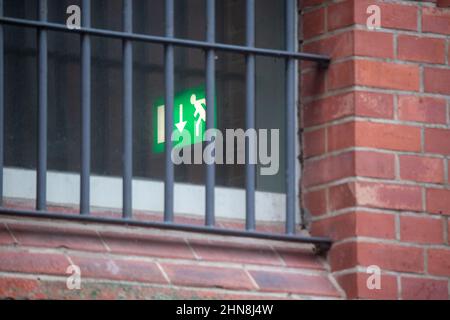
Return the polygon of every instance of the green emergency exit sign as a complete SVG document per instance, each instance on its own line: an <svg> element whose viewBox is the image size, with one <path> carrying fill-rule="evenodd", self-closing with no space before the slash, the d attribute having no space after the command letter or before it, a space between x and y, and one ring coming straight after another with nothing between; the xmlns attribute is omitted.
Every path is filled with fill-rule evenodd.
<svg viewBox="0 0 450 320"><path fill-rule="evenodd" d="M204 141L204 135L206 128L206 98L205 90L203 86L186 90L176 95L174 99L173 118L174 121L172 130L177 132L184 137L181 142L173 142L173 145L179 148L198 143ZM154 153L163 153L166 141L171 139L165 136L165 106L164 97L156 100L152 107L153 113L153 145L152 149ZM216 116L214 126L216 126ZM190 140L185 138L190 136Z"/></svg>

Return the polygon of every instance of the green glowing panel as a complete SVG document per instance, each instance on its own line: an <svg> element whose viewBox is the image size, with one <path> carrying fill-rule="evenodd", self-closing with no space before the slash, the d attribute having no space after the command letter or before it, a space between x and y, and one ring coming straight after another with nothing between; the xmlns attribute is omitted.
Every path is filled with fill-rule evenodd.
<svg viewBox="0 0 450 320"><path fill-rule="evenodd" d="M186 90L176 95L174 101L173 119L174 121L172 130L183 136L183 139L179 138L181 142L173 142L173 145L179 148L194 144L200 143L204 141L204 135L206 128L206 96L204 86ZM166 139L165 134L165 108L164 97L156 100L153 106L153 145L152 149L154 153L160 153L164 152ZM216 127L216 112L215 112L214 127ZM215 101L215 111L217 110ZM190 135L190 139L185 138Z"/></svg>

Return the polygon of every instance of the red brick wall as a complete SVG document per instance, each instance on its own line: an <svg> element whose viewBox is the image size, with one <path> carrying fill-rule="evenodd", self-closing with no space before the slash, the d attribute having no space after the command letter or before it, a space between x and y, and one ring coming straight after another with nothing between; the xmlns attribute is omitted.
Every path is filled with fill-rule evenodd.
<svg viewBox="0 0 450 320"><path fill-rule="evenodd" d="M1 217L0 224L0 299L226 299L253 299L257 300L274 299L334 299L343 297L341 289L329 275L328 266L324 260L313 253L312 246L251 239L226 238L217 236L166 231L153 229L68 222ZM69 290L66 279L74 273L65 271L72 265L80 267L80 289Z"/></svg>
<svg viewBox="0 0 450 320"><path fill-rule="evenodd" d="M301 82L304 173L303 178L303 205L312 216L311 232L315 235L330 236L336 241L328 257L333 274L350 298L388 298L397 299L424 298L449 298L450 260L449 230L450 200L449 170L450 160L450 9L444 8L446 1L441 1L439 8L436 1L406 1L346 0L342 1L300 0L303 13L303 51L332 55L332 62L328 70L322 70L310 63L302 63ZM369 290L366 285L366 267L377 264L382 270L382 290ZM368 5L377 4L381 10L381 29L371 32L366 26Z"/></svg>

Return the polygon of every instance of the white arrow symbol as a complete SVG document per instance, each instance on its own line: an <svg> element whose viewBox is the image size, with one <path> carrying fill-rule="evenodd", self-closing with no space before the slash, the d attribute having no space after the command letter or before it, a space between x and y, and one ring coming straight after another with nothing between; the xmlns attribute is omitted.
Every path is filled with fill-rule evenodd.
<svg viewBox="0 0 450 320"><path fill-rule="evenodd" d="M176 126L180 133L183 131L187 123L187 121L183 121L183 106L184 105L180 104L179 121L180 122L176 124Z"/></svg>

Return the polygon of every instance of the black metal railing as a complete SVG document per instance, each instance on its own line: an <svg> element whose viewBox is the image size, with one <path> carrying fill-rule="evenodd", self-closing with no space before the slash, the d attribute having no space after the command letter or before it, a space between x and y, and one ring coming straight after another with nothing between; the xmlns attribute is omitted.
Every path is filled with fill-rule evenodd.
<svg viewBox="0 0 450 320"><path fill-rule="evenodd" d="M38 33L38 144L36 210L32 211L1 208L0 214L25 216L131 225L233 236L258 238L309 243L313 243L327 249L332 242L326 238L295 235L295 189L296 133L295 129L296 113L295 98L296 60L309 60L324 65L329 64L329 58L321 55L296 52L296 17L297 11L296 0L285 0L286 23L285 28L286 50L275 50L255 47L255 0L246 0L246 46L217 43L215 39L215 0L206 0L206 42L174 38L174 0L165 0L165 37L132 33L133 17L132 0L123 0L123 31L115 31L91 27L91 0L82 0L82 24L80 29L70 29L65 25L48 22L47 15L47 0L39 0L39 21L7 17L3 17L3 0L0 1L0 198L3 199L4 119L4 82L5 78L4 55L4 24L36 29ZM174 92L174 46L204 49L206 65L206 105L213 105L215 93L215 51L226 51L246 55L246 129L255 129L255 56L269 56L284 59L286 68L286 219L285 234L280 234L256 231L255 210L255 187L256 167L246 160L246 223L245 230L226 229L215 227L214 197L215 181L215 164L206 164L206 184L205 226L179 224L174 222L174 165L171 160L172 146L169 142L165 146L165 169L164 222L139 221L132 218L132 138L133 126L132 117L133 95L133 42L157 43L164 46L165 88L165 136L170 137L172 133ZM80 215L61 214L48 212L46 199L47 153L48 58L47 35L48 30L79 34L81 38L81 130ZM123 157L123 206L121 219L98 217L90 214L91 108L91 36L97 36L120 39L123 44L123 141L122 149ZM206 129L212 129L214 122L214 108L206 108ZM245 148L249 150L248 140Z"/></svg>

